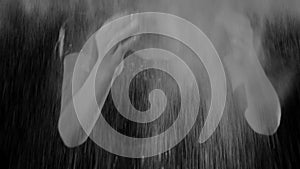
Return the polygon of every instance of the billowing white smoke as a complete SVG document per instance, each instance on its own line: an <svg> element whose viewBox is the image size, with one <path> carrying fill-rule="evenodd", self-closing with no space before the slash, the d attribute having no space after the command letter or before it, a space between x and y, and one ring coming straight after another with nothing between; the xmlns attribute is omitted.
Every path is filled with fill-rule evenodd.
<svg viewBox="0 0 300 169"><path fill-rule="evenodd" d="M134 10L141 12L150 11L154 12L156 11L174 14L188 20L200 28L209 38L215 46L225 67L233 91L239 87L243 88L245 94L244 98L247 103L247 107L245 111L245 117L252 129L259 133L268 135L275 133L280 123L281 111L278 96L275 90L265 74L258 57L258 53L261 48L259 35L254 32L250 22L249 16L253 15L258 16L258 23L266 16L278 10L285 9L296 9L292 6L299 6L298 1L289 0L287 4L283 4L278 1L260 1L256 0L252 1L242 0L244 1L230 0L175 0L142 0L137 2L133 5ZM94 11L100 3L92 1L87 1L87 7L88 11ZM180 33L180 30L176 30L176 25L172 25L172 22L167 22L172 31ZM108 9L117 10L112 13L117 13L123 11L118 11L119 7L108 8ZM279 8L283 6L285 8Z"/></svg>
<svg viewBox="0 0 300 169"><path fill-rule="evenodd" d="M269 1L242 1L226 0L228 1L194 0L181 1L179 0L162 0L154 2L150 1L140 2L139 10L146 11L155 11L171 13L184 18L190 21L201 29L211 40L215 46L227 71L233 91L239 87L243 87L245 95L244 98L247 103L247 107L245 113L245 117L252 129L261 134L273 134L277 129L279 125L281 116L281 110L278 96L274 88L264 72L258 57L258 53L261 48L260 43L260 38L253 32L248 15L255 15L259 16L258 21L270 13L274 12L275 9L283 9L278 6L281 2ZM169 25L173 30L180 32L180 30L176 30L176 25ZM290 1L291 4L297 1Z"/></svg>

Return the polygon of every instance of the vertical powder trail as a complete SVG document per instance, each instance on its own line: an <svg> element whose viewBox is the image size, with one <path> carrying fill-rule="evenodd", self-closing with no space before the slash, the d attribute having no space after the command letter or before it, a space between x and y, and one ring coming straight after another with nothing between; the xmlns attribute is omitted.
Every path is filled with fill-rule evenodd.
<svg viewBox="0 0 300 169"><path fill-rule="evenodd" d="M171 2L167 0L157 1L155 6L149 4L149 2L140 2L141 9L147 11L155 10L161 12L171 13L184 18L190 21L201 29L212 41L216 46L225 67L228 72L229 78L233 91L239 86L243 86L245 91L244 99L247 103L247 107L245 111L245 118L252 129L258 133L269 135L275 133L279 126L281 115L281 110L278 96L274 88L265 73L259 60L257 48L261 48L258 43L254 44L254 32L251 26L249 17L247 15L249 11L262 18L278 8L281 3L274 1L253 2L228 0L226 1L212 1L204 0L200 1L194 0L182 1L176 0ZM173 24L169 22L171 31L176 31L180 33Z"/></svg>

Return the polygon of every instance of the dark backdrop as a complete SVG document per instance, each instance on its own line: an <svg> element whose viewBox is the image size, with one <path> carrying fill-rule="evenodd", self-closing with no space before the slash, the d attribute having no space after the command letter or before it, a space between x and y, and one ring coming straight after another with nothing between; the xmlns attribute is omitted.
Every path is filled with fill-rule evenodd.
<svg viewBox="0 0 300 169"><path fill-rule="evenodd" d="M236 96L231 92L222 121L212 138L204 144L199 145L196 141L200 129L199 124L195 126L188 136L177 146L170 151L159 156L145 159L131 159L117 156L103 150L97 146L89 139L82 145L72 149L65 147L59 135L57 126L60 110L60 99L63 67L62 61L58 55L57 44L59 32L62 26L66 31L66 39L64 45L65 54L79 51L87 37L101 25L105 19L112 15L110 3L103 3L103 9L99 9L95 14L99 20L87 19L86 8L80 1L69 9L60 3L54 3L46 14L42 15L37 10L27 14L17 0L7 2L1 2L0 43L0 95L1 99L0 108L0 153L2 157L1 168L23 169L28 168L50 168L157 168L161 167L168 168L287 168L298 168L298 162L300 158L300 144L299 140L300 130L300 91L299 84L300 22L290 16L272 18L263 24L265 28L263 42L270 66L265 68L268 76L276 79L281 71L288 69L294 72L291 89L282 106L282 119L280 127L276 134L270 137L257 135L250 129L242 116L237 112L241 109L231 100ZM107 106L112 106L108 99ZM198 121L203 120L201 116Z"/></svg>

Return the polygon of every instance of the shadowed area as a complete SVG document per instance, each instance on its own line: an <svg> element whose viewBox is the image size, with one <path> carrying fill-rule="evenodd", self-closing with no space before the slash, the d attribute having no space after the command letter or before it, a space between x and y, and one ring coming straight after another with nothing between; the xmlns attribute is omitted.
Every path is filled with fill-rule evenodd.
<svg viewBox="0 0 300 169"><path fill-rule="evenodd" d="M204 119L207 105L203 100L200 110L205 113L199 113L196 124L186 138L170 151L154 157L142 159L130 159L114 155L101 149L89 139L83 144L75 148L67 148L60 137L57 127L60 114L63 67L63 60L60 59L58 43L60 29L65 29L65 38L63 48L64 56L74 52L79 52L87 38L106 20L115 13L127 10L136 10L138 6L150 9L161 5L154 2L137 3L133 1L105 1L79 0L63 3L56 1L42 7L31 5L24 7L23 3L28 1L10 0L12 1L1 1L0 31L0 83L0 93L1 97L0 110L0 152L3 157L1 164L2 168L65 168L110 168L114 169L123 168L198 168L252 168L297 168L300 155L299 133L300 129L299 100L300 96L299 85L299 19L294 15L283 12L289 19L282 18L278 16L270 17L260 22L253 17L253 23L262 37L261 62L267 75L278 93L281 101L282 115L281 124L276 134L272 136L262 136L255 133L249 126L243 115L246 105L243 104L243 90L238 87L235 93L230 88L225 111L219 126L211 138L202 145L197 142ZM194 7L192 11L200 10L207 11L211 8L204 6L197 6L196 2L189 4ZM218 53L226 52L227 48L217 47ZM113 106L108 100L106 103L108 108ZM224 35L223 43L227 45L226 35ZM184 11L182 15L187 16L190 11ZM210 30L209 26L203 30ZM258 6L263 8L263 4Z"/></svg>

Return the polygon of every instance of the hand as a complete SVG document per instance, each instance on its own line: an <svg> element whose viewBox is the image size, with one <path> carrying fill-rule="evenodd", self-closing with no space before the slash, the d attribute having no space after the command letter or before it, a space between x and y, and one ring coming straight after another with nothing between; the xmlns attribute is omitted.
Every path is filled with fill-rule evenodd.
<svg viewBox="0 0 300 169"><path fill-rule="evenodd" d="M79 112L76 116L72 97L79 97L86 92L81 88L84 86L85 82L89 80L89 76L97 61L99 61L99 57L104 57L103 55L110 43L121 37L125 37L132 36L137 29L137 20L132 18L123 21L120 27L113 27L112 25L104 26L103 29L106 29L105 39L101 39L97 38L97 32L87 41L80 53L81 57L76 54L71 54L64 59L64 78L62 96L63 96L62 101L61 115L58 124L59 132L65 144L70 147L76 146L83 143L87 138L90 133L93 126L94 116L97 116L97 112L93 110L93 106L85 111ZM96 88L97 95L103 104L108 92L110 83L113 79L116 67L122 62L124 54L136 39L136 38L129 37L114 47L108 54L107 61L99 70L101 72L97 78L99 83ZM87 132L82 127L78 119L77 115L86 117L88 121L91 121L91 129ZM76 76L74 81L72 82L72 80L75 62L77 62ZM117 73L120 73L122 69L122 64L117 71ZM75 91L72 92L72 84Z"/></svg>
<svg viewBox="0 0 300 169"><path fill-rule="evenodd" d="M244 86L244 98L247 102L247 107L245 111L245 117L249 125L255 132L266 135L274 134L279 127L281 115L281 109L278 96L274 88L265 73L258 59L257 51L255 51L253 36L254 38L253 32L249 20L242 15L228 11L224 11L218 16L217 21L220 26L223 26L230 38L231 51L223 58L223 62L227 69L230 77L233 90L235 90L240 86Z"/></svg>
<svg viewBox="0 0 300 169"><path fill-rule="evenodd" d="M137 32L138 28L138 18L133 18L132 16L124 19L119 20L118 22L119 22L118 26L113 25L115 24L110 24L110 22L115 22L110 20L113 20L111 19L105 23L101 29L106 33L104 37L100 38L99 36L100 36L98 32L96 32L95 37L97 45L98 53L99 51L100 56L104 57L105 53L105 52L110 51L106 54L110 56L107 57L105 65L109 65L110 68L114 70L121 62L123 59L123 57L126 52L132 45L137 39L136 37L133 37L134 33ZM117 43L118 44L111 49L108 49L109 45L110 46ZM120 40L124 39L125 37L125 40L118 42ZM113 19L117 17L118 15L113 17Z"/></svg>

